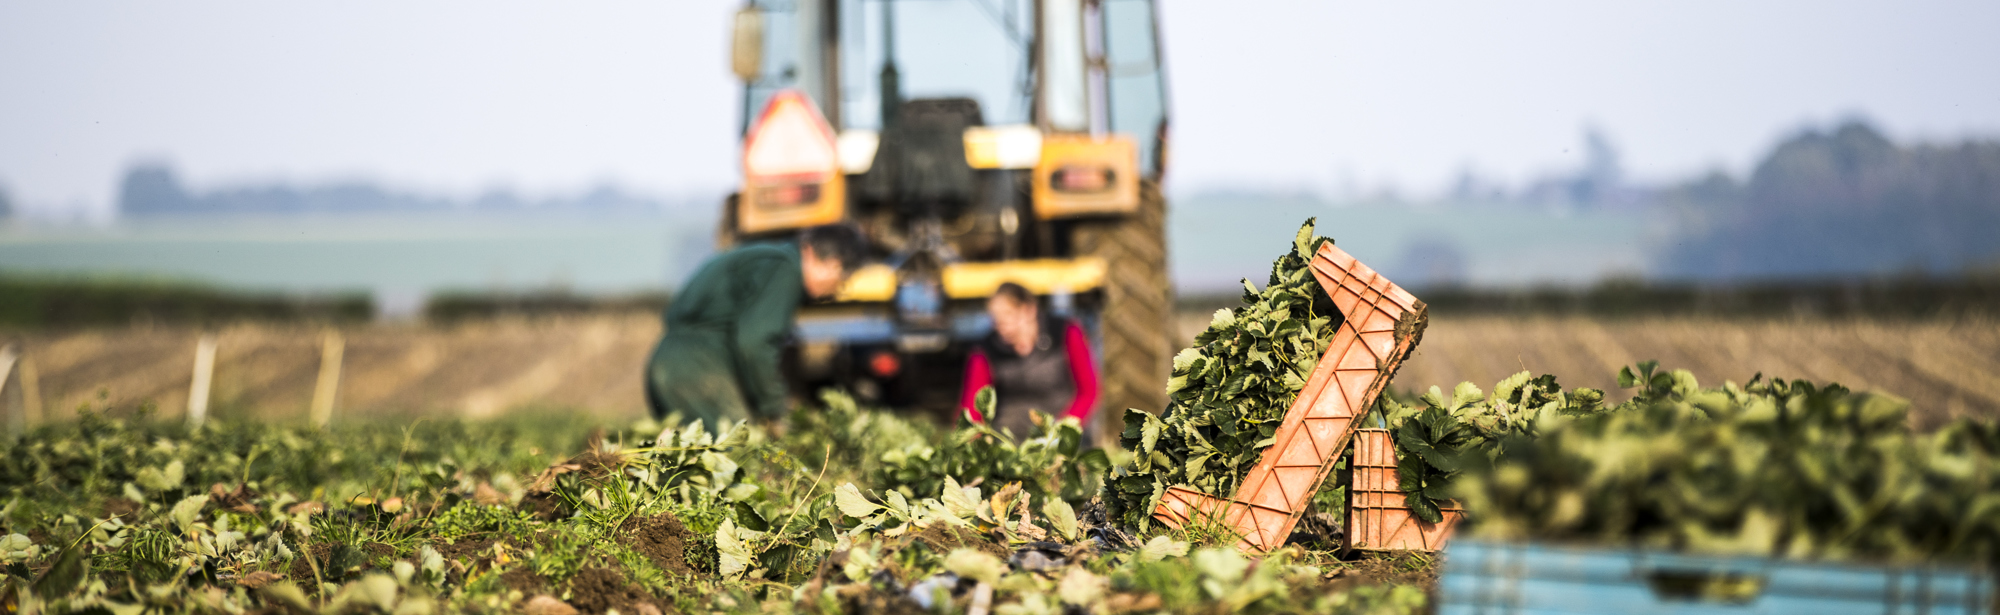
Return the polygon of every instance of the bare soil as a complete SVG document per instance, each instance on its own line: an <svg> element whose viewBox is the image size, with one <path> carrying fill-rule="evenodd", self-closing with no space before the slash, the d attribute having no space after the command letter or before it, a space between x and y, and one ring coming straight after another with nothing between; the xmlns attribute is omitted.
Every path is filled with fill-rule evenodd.
<svg viewBox="0 0 2000 615"><path fill-rule="evenodd" d="M598 567L584 567L570 581L570 598L567 602L583 613L603 613L614 609L622 613L637 613L639 604L649 604L657 608L664 604L671 606L671 602L652 595L639 586L630 582L616 569Z"/></svg>
<svg viewBox="0 0 2000 615"><path fill-rule="evenodd" d="M318 593L317 584L325 573L323 569L332 550L332 546L325 544L311 544L300 550L297 557L293 559L287 569L287 576L292 579L309 595ZM314 575L314 561L322 568L321 575Z"/></svg>
<svg viewBox="0 0 2000 615"><path fill-rule="evenodd" d="M686 550L693 536L677 518L667 512L651 516L627 520L621 529L620 543L644 555L657 567L674 575L685 576L695 575L696 571L686 560Z"/></svg>
<svg viewBox="0 0 2000 615"><path fill-rule="evenodd" d="M103 511L105 518L123 517L129 520L143 509L138 502L122 497L114 497L104 501Z"/></svg>
<svg viewBox="0 0 2000 615"><path fill-rule="evenodd" d="M532 595L542 592L548 585L547 581L526 567L520 567L501 574L500 579L502 585L510 590L519 590L525 595Z"/></svg>
<svg viewBox="0 0 2000 615"><path fill-rule="evenodd" d="M517 510L528 512L541 521L555 521L560 518L562 502L553 492L532 492L526 494L516 506Z"/></svg>

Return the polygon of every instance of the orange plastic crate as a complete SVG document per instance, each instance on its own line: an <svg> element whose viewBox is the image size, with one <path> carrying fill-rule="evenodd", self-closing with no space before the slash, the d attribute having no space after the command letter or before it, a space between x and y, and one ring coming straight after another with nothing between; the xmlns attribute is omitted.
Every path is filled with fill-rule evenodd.
<svg viewBox="0 0 2000 615"><path fill-rule="evenodd" d="M1405 503L1405 495L1400 489L1397 471L1398 458L1391 432L1385 429L1358 429L1354 438L1350 469L1353 479L1349 489L1346 530L1348 543L1352 548L1367 550L1410 550L1433 551L1441 549L1463 516L1463 510L1454 503L1441 503L1442 520L1434 524L1418 519Z"/></svg>
<svg viewBox="0 0 2000 615"><path fill-rule="evenodd" d="M1172 528L1203 518L1220 521L1242 536L1239 549L1261 553L1281 546L1353 435L1357 420L1372 406L1401 363L1416 346L1428 321L1424 303L1329 242L1322 245L1311 262L1312 273L1344 317L1328 348L1275 433L1274 443L1246 474L1237 492L1228 500L1182 488L1169 488L1154 511L1153 517Z"/></svg>

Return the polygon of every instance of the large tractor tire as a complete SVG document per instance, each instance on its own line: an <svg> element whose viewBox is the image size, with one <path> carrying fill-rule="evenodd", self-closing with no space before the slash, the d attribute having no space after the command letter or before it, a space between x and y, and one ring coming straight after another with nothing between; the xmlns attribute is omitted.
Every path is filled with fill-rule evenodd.
<svg viewBox="0 0 2000 615"><path fill-rule="evenodd" d="M1173 292L1168 280L1166 238L1166 202L1157 182L1142 180L1140 208L1135 213L1113 219L1078 223L1073 234L1074 254L1103 258L1108 264L1101 329L1103 348L1100 394L1093 433L1099 442L1114 442L1122 429L1123 409L1136 408L1156 413L1164 410L1174 342Z"/></svg>

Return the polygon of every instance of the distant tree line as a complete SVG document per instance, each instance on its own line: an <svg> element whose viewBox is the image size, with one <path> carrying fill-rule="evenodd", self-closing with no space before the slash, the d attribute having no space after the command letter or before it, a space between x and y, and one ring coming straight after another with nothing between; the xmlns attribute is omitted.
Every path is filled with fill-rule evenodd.
<svg viewBox="0 0 2000 615"><path fill-rule="evenodd" d="M443 324L505 316L528 317L543 317L611 312L639 312L658 313L668 306L670 295L659 291L613 296L584 296L562 291L548 291L521 293L503 293L479 291L446 291L432 295L424 302L423 315L427 322Z"/></svg>
<svg viewBox="0 0 2000 615"><path fill-rule="evenodd" d="M184 281L110 277L86 278L0 274L0 328L65 328L148 324L221 324L245 320L288 322L295 321L364 322L373 318L376 306L369 294L361 292L313 295L307 296L223 289Z"/></svg>
<svg viewBox="0 0 2000 615"><path fill-rule="evenodd" d="M301 187L283 184L249 185L198 192L189 190L170 167L158 164L140 164L129 169L120 183L117 208L121 215L135 217L196 214L270 214L379 212L520 211L664 212L663 201L627 193L613 186L602 186L575 197L538 200L525 199L509 191L493 191L468 201L439 198L387 190L369 182L350 182Z"/></svg>
<svg viewBox="0 0 2000 615"><path fill-rule="evenodd" d="M1780 143L1743 182L1720 172L1666 190L1657 197L1678 219L1679 229L1663 255L1662 272L1668 277L1688 279L1911 275L1932 276L1990 272L2000 265L2000 141L1975 139L1956 143L1898 146L1864 121L1849 121L1829 131L1806 130Z"/></svg>

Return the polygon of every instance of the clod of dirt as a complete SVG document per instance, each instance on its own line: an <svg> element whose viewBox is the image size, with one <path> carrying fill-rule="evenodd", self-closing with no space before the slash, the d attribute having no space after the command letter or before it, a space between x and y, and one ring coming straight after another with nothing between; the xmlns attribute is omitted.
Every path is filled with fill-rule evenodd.
<svg viewBox="0 0 2000 615"><path fill-rule="evenodd" d="M500 574L500 582L507 590L517 590L525 594L531 594L543 591L548 587L547 581L528 568L522 567Z"/></svg>
<svg viewBox="0 0 2000 615"><path fill-rule="evenodd" d="M686 548L693 536L683 523L670 513L661 513L648 517L628 519L621 528L620 543L646 556L654 565L671 574L685 576L695 574L695 569L686 562Z"/></svg>
<svg viewBox="0 0 2000 615"><path fill-rule="evenodd" d="M551 596L545 594L535 596L526 602L523 607L523 612L528 615L575 615L579 612L569 605Z"/></svg>
<svg viewBox="0 0 2000 615"><path fill-rule="evenodd" d="M560 521L562 501L551 491L529 491L516 506L517 510L528 512L537 519L543 521Z"/></svg>
<svg viewBox="0 0 2000 615"><path fill-rule="evenodd" d="M104 502L104 517L109 518L124 518L128 521L135 518L141 507L139 503L123 497L113 497Z"/></svg>
<svg viewBox="0 0 2000 615"><path fill-rule="evenodd" d="M253 514L259 511L253 501L259 494L245 484L239 485L235 490L230 490L222 483L215 483L211 485L209 505L224 510L246 514Z"/></svg>
<svg viewBox="0 0 2000 615"><path fill-rule="evenodd" d="M626 457L617 453L595 450L591 450L573 457L568 463L578 466L584 477L593 478L604 476L612 473L624 466L627 461Z"/></svg>
<svg viewBox="0 0 2000 615"><path fill-rule="evenodd" d="M584 613L602 613L615 609L622 613L634 613L639 605L652 605L657 599L638 585L628 582L625 576L615 569L598 567L584 567L570 581L571 604Z"/></svg>
<svg viewBox="0 0 2000 615"><path fill-rule="evenodd" d="M431 547L447 562L464 562L468 569L476 568L483 564L490 567L493 546L497 540L491 536L477 539L467 539L463 538L451 543L432 543Z"/></svg>
<svg viewBox="0 0 2000 615"><path fill-rule="evenodd" d="M323 569L332 551L332 545L320 543L306 546L299 555L293 559L287 569L287 577L298 580L298 585L309 594L318 594L318 582L327 571L322 570L322 575L315 575L313 567L315 561Z"/></svg>

